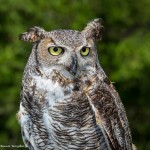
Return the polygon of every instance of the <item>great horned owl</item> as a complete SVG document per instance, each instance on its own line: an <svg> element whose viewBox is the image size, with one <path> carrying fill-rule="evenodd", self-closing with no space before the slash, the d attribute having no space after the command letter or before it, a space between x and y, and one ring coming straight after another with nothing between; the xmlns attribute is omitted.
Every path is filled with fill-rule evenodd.
<svg viewBox="0 0 150 150"><path fill-rule="evenodd" d="M80 150L132 150L132 139L125 110L117 92L114 87L105 74L99 63L95 42L96 40L101 39L101 35L103 28L101 21L101 19L96 19L87 24L83 31L67 30L56 30L48 32L41 28L37 27L33 27L27 32L20 35L20 40L32 42L35 44L34 45L23 75L21 96L20 109L18 114L18 118L21 125L22 136L25 144L30 150Z"/></svg>

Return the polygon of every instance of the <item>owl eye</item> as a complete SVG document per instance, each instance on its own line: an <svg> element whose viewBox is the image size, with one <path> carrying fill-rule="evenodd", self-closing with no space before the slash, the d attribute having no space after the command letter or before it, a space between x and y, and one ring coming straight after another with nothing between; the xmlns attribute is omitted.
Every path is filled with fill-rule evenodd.
<svg viewBox="0 0 150 150"><path fill-rule="evenodd" d="M90 50L90 48L88 47L84 47L80 50L80 54L83 56L87 56L89 54Z"/></svg>
<svg viewBox="0 0 150 150"><path fill-rule="evenodd" d="M60 47L49 47L48 50L51 55L56 56L57 56L63 53L64 51L64 49Z"/></svg>

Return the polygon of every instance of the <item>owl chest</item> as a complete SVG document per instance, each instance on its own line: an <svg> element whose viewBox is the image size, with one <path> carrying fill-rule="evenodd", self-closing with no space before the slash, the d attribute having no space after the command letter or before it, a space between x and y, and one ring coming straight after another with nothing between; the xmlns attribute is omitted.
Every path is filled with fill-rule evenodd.
<svg viewBox="0 0 150 150"><path fill-rule="evenodd" d="M79 86L76 85L78 84L72 83L68 84L67 86L63 86L58 82L53 82L50 78L49 80L43 79L42 80L41 78L36 80L36 92L34 93L38 93L40 96L38 97L38 101L40 101L41 96L44 100L43 99L44 112L48 111L47 112L52 119L53 120L55 120L66 126L66 125L70 126L71 124L75 126L80 126L80 124L85 125L85 122L87 122L87 120L90 122L92 119L86 119L89 117L93 118L94 114L92 108L89 102L87 97Z"/></svg>
<svg viewBox="0 0 150 150"><path fill-rule="evenodd" d="M37 79L33 82L36 86L35 91L35 96L37 101L40 101L41 97L44 99L42 102L43 107L38 112L41 114L38 116L42 116L42 120L38 120L43 124L44 124L44 130L46 130L49 136L48 139L50 142L52 147L57 147L59 142L60 144L61 142L61 148L59 147L61 149L84 148L89 146L94 148L95 149L99 147L99 139L98 134L99 130L96 124L94 113L87 98L84 94L81 89L74 84L67 84L69 85L64 87L58 82L54 82L51 80L36 78Z"/></svg>

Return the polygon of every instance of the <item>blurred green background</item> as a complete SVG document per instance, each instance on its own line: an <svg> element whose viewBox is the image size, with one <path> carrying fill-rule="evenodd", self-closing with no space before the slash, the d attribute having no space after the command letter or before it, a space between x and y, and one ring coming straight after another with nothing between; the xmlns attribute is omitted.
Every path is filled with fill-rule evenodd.
<svg viewBox="0 0 150 150"><path fill-rule="evenodd" d="M85 27L86 23L95 18L103 18L104 21L105 31L102 41L97 43L100 61L101 65L104 69L111 81L115 82L115 85L121 97L126 109L132 133L134 143L135 143L139 150L150 150L150 0L143 0L139 1L135 0L92 0L94 1L86 0L59 0L53 1L35 0L27 0L23 1L19 0L0 0L0 145L17 144L22 144L22 140L20 131L20 127L15 116L19 108L20 96L20 90L22 74L29 55L30 54L32 45L18 40L18 35L30 27L35 26L40 26L47 30L51 30L59 28L81 30Z"/></svg>

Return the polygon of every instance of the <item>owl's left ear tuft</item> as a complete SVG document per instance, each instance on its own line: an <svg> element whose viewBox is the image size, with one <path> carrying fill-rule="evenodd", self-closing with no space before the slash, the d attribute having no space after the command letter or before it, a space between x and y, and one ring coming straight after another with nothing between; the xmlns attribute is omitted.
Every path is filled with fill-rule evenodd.
<svg viewBox="0 0 150 150"><path fill-rule="evenodd" d="M43 38L44 38L45 32L45 30L39 27L38 27L34 26L36 27L31 28L26 32L23 33L19 35L19 40L21 40L29 42L34 42L38 41Z"/></svg>
<svg viewBox="0 0 150 150"><path fill-rule="evenodd" d="M104 32L104 26L102 24L103 20L100 18L96 18L98 19L95 19L87 24L87 25L82 32L83 34L84 32L84 34L87 39L91 38L95 40L101 40L103 32Z"/></svg>

